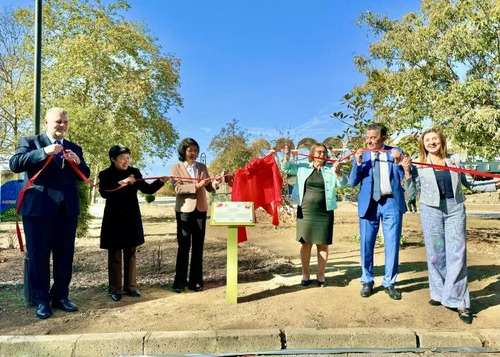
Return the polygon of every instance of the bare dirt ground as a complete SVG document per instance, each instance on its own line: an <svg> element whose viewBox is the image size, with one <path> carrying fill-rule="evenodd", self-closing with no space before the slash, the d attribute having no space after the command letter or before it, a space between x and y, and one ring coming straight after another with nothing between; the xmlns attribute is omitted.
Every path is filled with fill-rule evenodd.
<svg viewBox="0 0 500 357"><path fill-rule="evenodd" d="M14 223L0 224L0 335L33 335L111 332L280 328L293 327L325 328L372 327L402 327L442 331L500 329L500 204L497 193L470 196L467 205L468 213L491 213L495 215L468 216L468 262L472 309L476 316L472 325L466 325L459 320L456 313L443 307L430 307L425 254L421 232L419 214L405 214L398 281L403 297L401 301L393 301L377 286L375 294L367 299L360 297L358 223L355 204L342 201L335 213L334 243L331 247L325 288L319 288L314 284L306 288L300 287L301 271L298 257L299 245L295 240L295 222L291 218L281 222L277 229L270 225L270 217L258 212L258 224L248 229L249 240L239 246L239 269L238 304L227 305L225 287L227 230L223 227L207 227L204 262L205 290L201 292L174 293L169 289L173 280L176 250L175 223L172 207L159 203L141 204L147 242L138 249L138 282L143 297L135 298L124 296L119 303L113 302L107 295L106 251L98 248L100 219L96 219L87 237L78 238L70 298L80 306L80 311L71 314L56 310L51 318L39 321L33 308L26 307L23 300L23 253L8 247L8 241L14 237ZM375 258L376 285L380 284L383 271L383 246L378 243ZM314 272L316 263L313 257L312 266Z"/></svg>

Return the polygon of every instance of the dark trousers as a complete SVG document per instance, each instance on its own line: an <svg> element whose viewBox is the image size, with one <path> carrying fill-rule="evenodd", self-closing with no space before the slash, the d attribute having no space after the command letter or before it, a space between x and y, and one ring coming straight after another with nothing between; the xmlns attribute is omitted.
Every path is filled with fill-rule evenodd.
<svg viewBox="0 0 500 357"><path fill-rule="evenodd" d="M109 293L117 293L121 294L123 289L126 291L133 291L137 290L136 275L136 247L131 248L117 249L108 249L108 266L109 288ZM123 286L122 283L122 259L123 261ZM122 257L122 250L123 252L123 260Z"/></svg>
<svg viewBox="0 0 500 357"><path fill-rule="evenodd" d="M203 286L203 271L202 267L203 255L203 250L205 235L205 229L207 212L201 212L195 209L193 212L188 213L180 212L176 212L178 250L176 264L176 273L173 286L175 288L184 288L186 285L191 288L198 286ZM189 284L187 278L188 274L189 256L190 248L191 250L191 262L189 272Z"/></svg>
<svg viewBox="0 0 500 357"><path fill-rule="evenodd" d="M27 253L29 260L29 282L31 286L34 304L47 303L52 299L58 300L68 298L70 281L72 276L72 268L75 246L75 238L78 216L67 216L63 206L58 215L51 217L23 216L23 223L26 239ZM50 256L52 253L53 271L53 284L50 288Z"/></svg>

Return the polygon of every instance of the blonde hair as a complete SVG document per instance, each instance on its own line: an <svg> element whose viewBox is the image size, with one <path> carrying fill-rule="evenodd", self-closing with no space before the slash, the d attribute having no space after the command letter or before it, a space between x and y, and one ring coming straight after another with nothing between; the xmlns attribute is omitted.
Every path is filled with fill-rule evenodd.
<svg viewBox="0 0 500 357"><path fill-rule="evenodd" d="M424 136L430 133L434 133L438 135L441 143L440 151L439 152L439 157L444 158L448 157L447 146L446 138L445 137L443 133L438 129L436 129L432 128L423 132L419 139L418 144L419 142L419 161L422 162L426 162L428 154L427 150L425 149L424 142Z"/></svg>
<svg viewBox="0 0 500 357"><path fill-rule="evenodd" d="M315 154L315 150L319 147L323 147L325 150L325 159L328 159L328 151L327 146L321 143L316 143L311 146L311 147L308 160L311 162L314 160Z"/></svg>

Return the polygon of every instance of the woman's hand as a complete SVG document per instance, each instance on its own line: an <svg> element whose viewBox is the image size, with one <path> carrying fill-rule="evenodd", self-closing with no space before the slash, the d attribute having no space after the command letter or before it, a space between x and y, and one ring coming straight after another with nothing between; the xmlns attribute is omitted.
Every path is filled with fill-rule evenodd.
<svg viewBox="0 0 500 357"><path fill-rule="evenodd" d="M338 160L333 163L333 165L334 171L337 176L341 176L342 172L340 162Z"/></svg>
<svg viewBox="0 0 500 357"><path fill-rule="evenodd" d="M133 185L136 181L135 177L132 175L131 175L125 179L120 181L119 183L122 184L129 185Z"/></svg>
<svg viewBox="0 0 500 357"><path fill-rule="evenodd" d="M290 146L286 145L284 147L284 156L283 161L285 162L289 161L290 152L289 147Z"/></svg>
<svg viewBox="0 0 500 357"><path fill-rule="evenodd" d="M221 174L220 176L213 178L212 182L212 186L216 191L219 187L220 183L224 182L224 174Z"/></svg>
<svg viewBox="0 0 500 357"><path fill-rule="evenodd" d="M356 161L358 165L361 165L362 163L362 158L364 150L365 149L358 149L355 154Z"/></svg>
<svg viewBox="0 0 500 357"><path fill-rule="evenodd" d="M403 167L405 174L405 178L408 179L411 177L411 162L410 158L406 157L401 161L401 166Z"/></svg>
<svg viewBox="0 0 500 357"><path fill-rule="evenodd" d="M407 157L405 158L401 161L401 165L405 171L406 173L406 171L410 171L411 164L411 160Z"/></svg>
<svg viewBox="0 0 500 357"><path fill-rule="evenodd" d="M199 181L195 184L197 190L198 189L205 187L208 183L209 183L210 179L206 178L207 179L203 179Z"/></svg>

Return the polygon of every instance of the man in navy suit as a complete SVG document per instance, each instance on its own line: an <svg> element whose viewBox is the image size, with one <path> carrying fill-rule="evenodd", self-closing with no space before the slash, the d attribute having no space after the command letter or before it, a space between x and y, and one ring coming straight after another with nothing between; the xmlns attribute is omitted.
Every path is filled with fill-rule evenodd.
<svg viewBox="0 0 500 357"><path fill-rule="evenodd" d="M387 128L383 125L377 123L368 125L365 137L366 149L360 149L356 152L350 176L350 183L353 187L361 183L358 199L358 210L360 229L360 247L362 272L361 281L362 285L361 296L368 297L373 293L374 279L373 267L374 263L374 248L381 221L384 240L385 258L385 272L382 283L385 291L392 299L397 300L401 299L401 293L394 288L398 270L399 247L402 230L402 218L407 209L401 181L404 176L403 168L399 164L402 159L403 154L400 148L384 145L387 135Z"/></svg>
<svg viewBox="0 0 500 357"><path fill-rule="evenodd" d="M59 308L68 312L78 311L78 307L68 298L72 269L77 224L80 211L79 202L78 183L81 179L72 168L68 161L73 161L84 176L89 177L90 171L84 160L81 147L65 139L69 124L68 112L61 108L52 108L47 111L45 118L46 134L20 138L16 152L10 160L10 169L15 173L25 172L25 183L42 169L47 159L52 156L52 160L43 170L25 193L20 210L23 220L29 263L29 270L28 274L34 302L37 307L35 315L44 320L52 315L52 308ZM50 286L50 254L53 260L53 285Z"/></svg>

